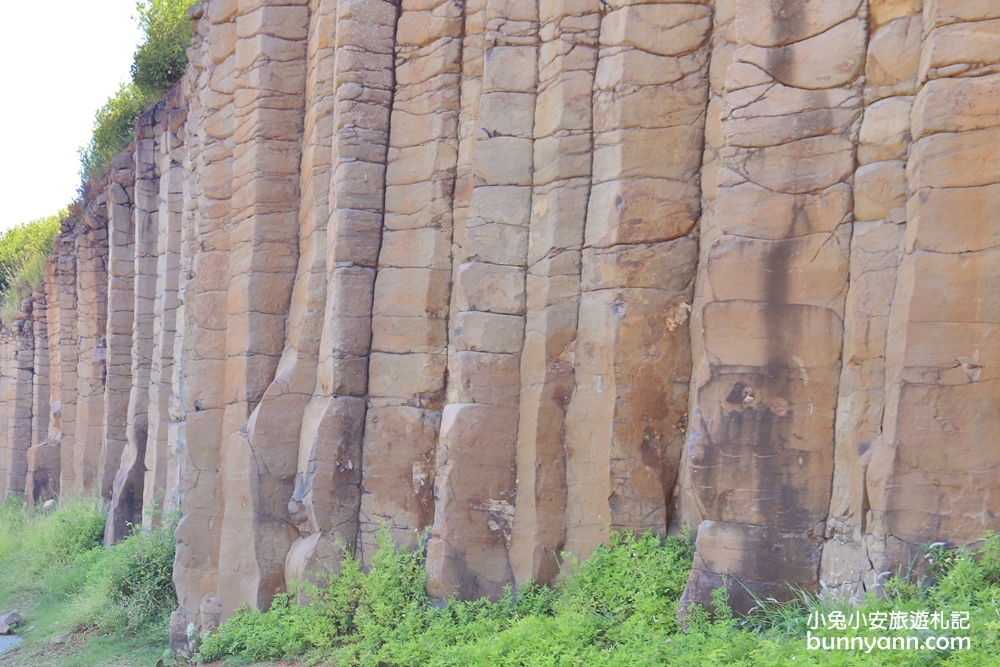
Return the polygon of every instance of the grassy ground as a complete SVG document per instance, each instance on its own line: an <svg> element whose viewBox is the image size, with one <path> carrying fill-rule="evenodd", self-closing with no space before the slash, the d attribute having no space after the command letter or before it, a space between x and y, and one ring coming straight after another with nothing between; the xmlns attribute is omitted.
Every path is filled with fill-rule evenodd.
<svg viewBox="0 0 1000 667"><path fill-rule="evenodd" d="M278 659L297 659L300 663L345 666L630 667L641 665L776 667L811 665L828 667L941 665L946 667L1000 665L1000 540L989 535L978 549L954 552L938 546L929 553L933 578L922 587L894 577L880 596L870 596L858 609L845 602L821 602L809 595L792 604L763 603L749 618L732 619L721 590L716 593L716 616L697 608L690 614L686 633L679 629L674 612L691 565L692 547L686 539L619 534L551 588L529 588L499 601L452 602L442 607L431 604L424 592L424 571L418 553L394 551L385 541L366 575L350 560L326 590L306 589L307 605L297 606L282 598L266 613L246 611L233 617L202 645L201 656L235 665ZM969 630L840 631L820 628L811 633L828 639L856 635L867 639L941 636L970 638L970 650L879 650L810 650L806 633L811 614L836 619L836 613L872 615L920 611L969 612Z"/></svg>
<svg viewBox="0 0 1000 667"><path fill-rule="evenodd" d="M167 646L167 617L176 603L170 576L173 558L173 537L167 532L135 536L108 550L101 545L104 521L93 500L79 500L62 503L54 512L26 511L19 499L11 499L0 507L0 613L18 609L26 623L16 631L24 640L17 648L0 655L1 667L131 667L154 666Z"/></svg>
<svg viewBox="0 0 1000 667"><path fill-rule="evenodd" d="M929 551L930 576L921 586L896 578L856 608L844 602L821 601L809 596L790 604L765 603L746 619L732 619L720 590L715 597L716 615L694 608L683 632L677 621L677 603L691 566L693 546L683 536L666 539L620 533L583 563L570 563L554 588L529 586L498 601L432 603L425 594L425 573L420 553L395 550L384 535L367 573L349 558L325 588L302 586L300 606L292 596L279 596L268 612L241 610L213 636L201 639L194 660L229 665L403 667L522 667L633 667L637 665L776 667L799 665L830 667L934 665L964 667L1000 664L1000 539L989 534L976 549L954 551L938 546ZM17 608L27 621L18 631L25 641L13 651L0 655L0 667L154 667L167 646L167 618L176 601L170 577L174 542L169 530L135 536L108 550L99 544L104 521L92 500L65 502L52 512L26 511L14 499L0 507L0 613ZM923 611L968 612L969 630L840 631L814 628L812 635L829 638L859 636L869 639L916 636L970 637L970 649L867 650L810 650L806 638L810 614L827 617ZM167 657L166 665L184 662Z"/></svg>

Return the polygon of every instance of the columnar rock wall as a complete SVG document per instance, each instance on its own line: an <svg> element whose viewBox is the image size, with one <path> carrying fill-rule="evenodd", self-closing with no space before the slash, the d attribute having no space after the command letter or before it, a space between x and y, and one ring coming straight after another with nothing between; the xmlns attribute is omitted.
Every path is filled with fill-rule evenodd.
<svg viewBox="0 0 1000 667"><path fill-rule="evenodd" d="M0 469L5 490L39 502L57 493L100 492L109 507L107 543L178 514L175 580L184 619L199 623L202 604L264 607L293 580L317 580L337 569L344 547L367 564L383 525L397 544L425 551L429 590L435 597L499 595L505 586L554 579L565 551L584 558L614 530L694 531L697 553L685 600L703 602L725 581L738 609L752 605L750 595L788 596L788 586L870 588L929 541L969 543L997 524L996 349L1000 164L1000 14L987 3L929 0L611 2L555 0L209 0L192 9L194 40L184 81L138 121L136 140L67 220L41 285L0 340Z"/></svg>

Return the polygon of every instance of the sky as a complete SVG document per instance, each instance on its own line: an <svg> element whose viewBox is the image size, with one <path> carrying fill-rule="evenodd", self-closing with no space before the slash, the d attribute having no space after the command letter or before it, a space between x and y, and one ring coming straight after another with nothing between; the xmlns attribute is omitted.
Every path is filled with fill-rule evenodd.
<svg viewBox="0 0 1000 667"><path fill-rule="evenodd" d="M96 111L129 79L132 56L141 36L135 20L135 0L48 0L44 2L5 2L0 27L0 230L58 212L75 198L79 177L78 147L88 144Z"/></svg>

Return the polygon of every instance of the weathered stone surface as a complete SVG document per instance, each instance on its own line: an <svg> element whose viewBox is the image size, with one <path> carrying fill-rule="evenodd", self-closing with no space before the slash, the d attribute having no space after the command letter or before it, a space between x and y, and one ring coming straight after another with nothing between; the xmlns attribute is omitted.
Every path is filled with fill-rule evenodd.
<svg viewBox="0 0 1000 667"><path fill-rule="evenodd" d="M711 591L725 584L738 611L754 606L753 596L788 598L788 584L861 596L927 542L969 543L997 524L995 419L1000 280L1000 127L997 7L984 0L839 0L799 3L729 0L687 2L439 0L208 0L194 9L190 65L182 81L136 123L136 140L66 218L40 285L0 331L0 492L24 494L29 505L98 488L108 504L107 543L180 514L174 575L180 606L171 622L181 643L188 622L211 630L243 603L262 608L296 580L322 581L349 551L367 568L383 524L397 545L425 551L429 592L436 597L500 596L505 586L554 579L565 551L584 558L613 530L696 530L696 557L682 605L710 602Z"/></svg>

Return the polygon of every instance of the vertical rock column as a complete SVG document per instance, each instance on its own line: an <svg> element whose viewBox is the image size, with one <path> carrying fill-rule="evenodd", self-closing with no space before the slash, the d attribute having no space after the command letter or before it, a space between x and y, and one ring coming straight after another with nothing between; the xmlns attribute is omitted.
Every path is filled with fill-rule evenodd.
<svg viewBox="0 0 1000 667"><path fill-rule="evenodd" d="M305 411L316 386L316 374L327 294L326 250L330 212L331 146L334 129L336 97L336 34L337 4L331 0L311 0L306 60L305 111L302 146L302 161L299 173L299 259L285 331L285 348L274 377L251 420L254 429L248 435L252 449L267 453L268 471L278 473L265 482L268 487L255 507L287 520L288 502L297 469L299 445ZM272 550L262 549L254 553L255 567L274 570L283 564L285 582L306 580L300 561L285 558L290 543L283 539ZM298 537L297 532L287 533L287 525L275 524L285 537ZM261 584L276 585L262 576ZM256 530L268 529L262 522Z"/></svg>
<svg viewBox="0 0 1000 667"><path fill-rule="evenodd" d="M440 440L436 451L435 516L427 557L428 591L435 597L497 597L513 579L508 556L513 521L515 494L515 460L520 382L519 370L525 323L525 281L533 174L534 113L538 78L538 7L533 0L510 3L486 2L486 46L473 171L471 204L456 243L459 247L450 318L449 377L447 403L442 411Z"/></svg>
<svg viewBox="0 0 1000 667"><path fill-rule="evenodd" d="M863 98L857 80L863 68L867 30L859 0L776 6L764 0L737 2L735 20L738 47L727 73L723 99L721 163L713 217L719 231L708 234L704 269L702 327L689 438L690 494L700 516L695 563L683 601L710 603L710 592L726 580L734 609L744 611L755 604L747 589L763 597L788 597L790 584L807 589L816 588L833 472L834 420L840 375L844 305L847 288L855 148Z"/></svg>
<svg viewBox="0 0 1000 667"><path fill-rule="evenodd" d="M688 323L698 248L693 232L700 215L700 172L708 91L708 41L712 25L711 7L700 4L614 4L602 18L594 100L593 186L590 193L583 254L575 371L575 391L568 409L566 433L567 479L567 548L584 557L607 536L608 528L664 533L682 448L691 364Z"/></svg>
<svg viewBox="0 0 1000 667"><path fill-rule="evenodd" d="M36 444L44 442L48 436L50 403L49 382L50 375L48 339L47 307L43 285L38 285L38 291L32 292L32 320L33 336L35 340L33 366L34 370L33 385L32 423L32 432L31 443Z"/></svg>
<svg viewBox="0 0 1000 667"><path fill-rule="evenodd" d="M921 543L945 539L955 545L979 540L986 529L995 528L1000 508L996 471L1000 463L996 411L1000 385L997 338L1000 333L1000 222L996 216L1000 199L1000 64L1000 8L993 4L941 0L924 4L923 38L918 77L921 87L914 101L911 123L912 143L907 162L907 219L904 248L892 304L886 360L886 398L882 445L874 451L867 470L866 487L871 509L867 554L878 572L909 564L918 556Z"/></svg>
<svg viewBox="0 0 1000 667"><path fill-rule="evenodd" d="M135 232L133 203L135 198L135 157L127 153L129 168L121 170L126 178L113 179L108 188L109 278L107 340L108 350L105 432L100 464L102 496L110 498L105 535L105 544L113 544L130 533L131 527L141 522L141 486L137 487L135 472L130 474L135 462L135 447L129 443L130 397L133 385L133 333L135 322L136 290L135 279Z"/></svg>
<svg viewBox="0 0 1000 667"><path fill-rule="evenodd" d="M44 281L32 295L32 320L34 343L32 425L31 443L33 447L41 445L48 440L50 416L50 379L51 375L46 293Z"/></svg>
<svg viewBox="0 0 1000 667"><path fill-rule="evenodd" d="M433 521L433 459L444 400L447 359L447 317L451 278L452 209L458 151L458 116L460 103L461 41L464 18L461 7L451 0L428 4L404 2L396 33L396 87L393 104L386 179L385 217L372 317L372 351L369 369L369 402L364 439L359 553L364 562L376 551L375 536L383 521L399 545L415 546L420 532Z"/></svg>
<svg viewBox="0 0 1000 667"><path fill-rule="evenodd" d="M143 517L143 526L150 527L160 521L166 491L168 432L171 419L169 407L172 394L175 339L177 320L184 171L183 165L185 154L183 125L186 119L186 111L179 87L174 87L154 110L157 172L159 176L157 222L155 295L152 305L152 356L149 373L148 433L144 459L145 471L143 497L146 510Z"/></svg>
<svg viewBox="0 0 1000 667"><path fill-rule="evenodd" d="M105 381L107 351L106 342L108 278L107 273L108 241L106 210L106 193L102 191L88 203L78 224L76 241L78 314L77 320L79 353L78 364L77 421L75 430L74 461L75 490L90 493L99 482L99 466L103 437Z"/></svg>
<svg viewBox="0 0 1000 667"><path fill-rule="evenodd" d="M592 153L593 92L598 56L600 6L596 0L581 3L555 0L540 2L540 47L538 96L534 113L534 186L529 227L525 339L520 368L520 414L516 460L517 494L510 556L513 573L518 585L528 580L548 582L558 573L558 557L565 544L566 494L566 468L565 445L566 411L574 386L574 365L579 306L581 254L591 182Z"/></svg>
<svg viewBox="0 0 1000 667"><path fill-rule="evenodd" d="M44 412L33 412L33 446L27 451L28 469L25 487L25 501L30 508L58 495L59 488L61 460L60 441L61 416L60 397L60 380L61 374L59 340L60 335L58 293L56 286L58 256L55 252L45 261L41 290L33 314L36 323L35 336L37 341L43 341L46 346L43 351L36 343L35 410L42 408L39 396L44 392L46 406ZM41 389L39 384L43 379L48 383Z"/></svg>
<svg viewBox="0 0 1000 667"><path fill-rule="evenodd" d="M334 133L332 139L332 180L329 204L331 216L327 229L327 296L315 389L302 422L297 472L288 508L300 534L288 556L291 579L338 568L341 555L338 541L351 549L356 545L361 487L361 445L364 432L371 330L372 301L383 219L385 167L393 89L393 55L398 6L381 0L359 0L337 3Z"/></svg>
<svg viewBox="0 0 1000 667"><path fill-rule="evenodd" d="M284 583L283 561L295 535L287 514L287 503L295 473L296 457L284 429L296 430L294 421L273 411L255 412L274 376L285 342L285 326L298 259L299 170L301 165L309 17L309 2L280 0L257 2L240 0L237 19L232 218L230 234L226 377L227 404L224 417L223 490L224 515L219 558L219 598L229 614L243 604L265 609Z"/></svg>
<svg viewBox="0 0 1000 667"><path fill-rule="evenodd" d="M59 432L57 436L60 448L60 493L65 497L78 491L82 482L78 477L74 463L77 398L78 352L76 268L75 239L74 226L80 212L76 209L62 224L61 233L55 242L55 252L58 257L55 278L55 294L58 316L55 321L58 327L59 401L53 403L53 414L57 417Z"/></svg>
<svg viewBox="0 0 1000 667"><path fill-rule="evenodd" d="M724 0L714 4L709 71L709 99L706 106L705 139L701 171L701 217L698 224L699 242L699 259L689 325L691 337L692 377L689 385L688 424L698 421L691 418L692 412L697 414L698 377L705 367L704 340L702 333L702 317L704 306L704 295L707 275L704 269L712 243L723 234L717 221L716 202L722 157L726 144L722 131L722 114L726 89L725 82L737 45L735 14L737 0ZM694 499L690 482L690 447L685 447L681 456L681 465L675 487L669 529L677 531L698 526L702 519L698 504Z"/></svg>
<svg viewBox="0 0 1000 667"><path fill-rule="evenodd" d="M155 107L137 118L134 163L135 176L133 216L134 241L133 250L134 279L133 300L133 334L131 342L131 385L126 425L127 442L116 477L113 504L114 521L108 524L113 527L114 535L106 534L106 542L121 539L125 534L121 532L128 522L135 524L151 514L142 510L146 501L143 490L148 433L149 390L152 364L154 318L153 313L156 291L160 177L157 158Z"/></svg>
<svg viewBox="0 0 1000 667"><path fill-rule="evenodd" d="M236 0L216 0L194 8L194 39L185 89L190 90L185 187L185 216L183 221L181 302L174 369L175 422L171 425L167 456L176 462L167 479L168 507L177 507L183 515L176 529L177 549L173 576L186 621L199 623L200 602L206 595L217 595L219 538L222 526L221 464L223 439L222 424L225 409L226 337L230 203L232 194L233 94L235 90Z"/></svg>
<svg viewBox="0 0 1000 667"><path fill-rule="evenodd" d="M4 343L8 349L9 361L5 359L9 374L5 379L9 388L5 407L8 414L6 454L4 464L4 481L5 496L22 493L25 487L28 467L27 451L31 444L34 371L34 342L31 307L31 297L24 299L10 332L10 338Z"/></svg>
<svg viewBox="0 0 1000 667"><path fill-rule="evenodd" d="M11 428L13 421L14 406L16 398L16 372L14 368L16 353L16 343L14 331L4 326L0 326L0 497L5 498L9 492L7 471L10 464L11 436Z"/></svg>
<svg viewBox="0 0 1000 667"><path fill-rule="evenodd" d="M835 468L820 577L831 589L846 585L848 594L862 593L857 584L871 585L876 572L867 554L870 503L866 488L867 469L873 453L882 447L882 421L885 405L885 361L889 318L902 251L907 195L905 167L910 141L910 115L917 83L923 21L911 3L870 2L870 36L866 61L865 110L858 140L857 167L854 178L854 222L850 253L850 287L846 301L843 362L837 406Z"/></svg>
<svg viewBox="0 0 1000 667"><path fill-rule="evenodd" d="M291 462L293 475L297 463L302 420L316 384L316 375L327 292L326 245L332 170L331 166L336 94L335 68L336 4L333 0L311 0L307 50L305 110L300 178L299 233L299 260L286 327L285 348L274 377L257 410L254 433L257 438L266 437L271 456L280 457L285 476ZM287 477L275 483L273 503L287 503L289 492ZM286 580L303 580L303 572L286 558L284 574ZM286 505L279 511L287 512Z"/></svg>

